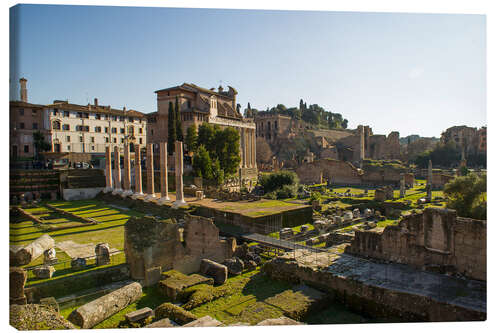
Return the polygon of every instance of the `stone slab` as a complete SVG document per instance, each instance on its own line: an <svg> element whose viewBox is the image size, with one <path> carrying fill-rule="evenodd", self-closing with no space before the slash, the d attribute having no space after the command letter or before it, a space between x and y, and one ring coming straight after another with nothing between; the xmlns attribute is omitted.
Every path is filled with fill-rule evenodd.
<svg viewBox="0 0 500 333"><path fill-rule="evenodd" d="M258 326L266 326L285 325L303 325L303 324L299 322L284 316L279 318L267 319L262 321L256 324Z"/></svg>
<svg viewBox="0 0 500 333"><path fill-rule="evenodd" d="M182 326L185 327L215 327L224 326L223 323L207 315L203 317Z"/></svg>
<svg viewBox="0 0 500 333"><path fill-rule="evenodd" d="M63 251L72 258L82 258L95 256L95 244L89 243L91 244L80 244L70 240L68 241L57 242L56 246ZM114 248L110 248L111 255L118 250Z"/></svg>
<svg viewBox="0 0 500 333"><path fill-rule="evenodd" d="M174 327L179 326L178 324L168 318L165 318L158 321L152 323L144 327L149 328L161 328Z"/></svg>
<svg viewBox="0 0 500 333"><path fill-rule="evenodd" d="M146 307L126 314L125 316L128 321L129 322L133 323L149 317L153 315L153 311L150 307Z"/></svg>

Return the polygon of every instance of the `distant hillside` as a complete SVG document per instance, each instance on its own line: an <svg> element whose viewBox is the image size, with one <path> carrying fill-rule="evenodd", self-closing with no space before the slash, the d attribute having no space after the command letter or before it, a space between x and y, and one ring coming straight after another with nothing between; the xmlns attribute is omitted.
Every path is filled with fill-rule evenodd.
<svg viewBox="0 0 500 333"><path fill-rule="evenodd" d="M410 135L405 137L401 137L399 140L401 145L407 145L408 143L412 143L420 139L427 139L431 141L433 143L437 143L441 140L439 138L433 137L422 137L418 135L414 134L415 135Z"/></svg>
<svg viewBox="0 0 500 333"><path fill-rule="evenodd" d="M252 109L249 102L246 110L245 108L245 117L254 117L258 113L265 113L280 114L292 117L294 119L301 120L310 124L317 129L346 129L348 125L348 120L344 118L341 113L334 113L326 110L317 104L308 105L301 99L298 107L287 108L284 104L280 104L265 111L257 111L256 109Z"/></svg>

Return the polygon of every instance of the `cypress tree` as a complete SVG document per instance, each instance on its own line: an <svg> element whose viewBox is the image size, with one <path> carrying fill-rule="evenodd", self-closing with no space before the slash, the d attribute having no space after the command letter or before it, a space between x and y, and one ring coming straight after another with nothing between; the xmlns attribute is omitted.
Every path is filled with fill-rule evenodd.
<svg viewBox="0 0 500 333"><path fill-rule="evenodd" d="M167 149L169 154L173 153L175 149L175 141L177 136L176 134L175 117L174 110L172 102L169 102L168 119L168 132Z"/></svg>

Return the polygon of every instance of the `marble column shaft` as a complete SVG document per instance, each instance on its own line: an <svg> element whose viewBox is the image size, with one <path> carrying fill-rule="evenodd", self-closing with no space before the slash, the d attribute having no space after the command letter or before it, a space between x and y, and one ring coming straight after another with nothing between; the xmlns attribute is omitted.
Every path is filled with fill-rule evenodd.
<svg viewBox="0 0 500 333"><path fill-rule="evenodd" d="M146 163L147 173L147 194L151 196L154 196L154 171L153 150L153 144L149 143L151 144L147 144L147 153L146 157L147 159Z"/></svg>
<svg viewBox="0 0 500 333"><path fill-rule="evenodd" d="M142 175L141 156L141 149L139 145L135 145L135 192L138 194L142 194Z"/></svg>
<svg viewBox="0 0 500 333"><path fill-rule="evenodd" d="M106 185L107 191L111 189L113 185L112 174L112 166L111 159L112 159L110 146L106 146L105 151L105 161L106 165L105 172L106 181Z"/></svg>
<svg viewBox="0 0 500 333"><path fill-rule="evenodd" d="M114 188L117 190L121 190L121 177L120 158L120 154L119 147L117 146L114 147L114 152L115 180Z"/></svg>
<svg viewBox="0 0 500 333"><path fill-rule="evenodd" d="M180 203L184 203L183 184L183 149L182 144L184 144L180 141L176 141L175 144L175 163L176 185L176 202Z"/></svg>
<svg viewBox="0 0 500 333"><path fill-rule="evenodd" d="M168 159L167 146L167 142L163 142L161 143L160 144L160 160L161 182L161 198L168 200L169 200L168 193Z"/></svg>
<svg viewBox="0 0 500 333"><path fill-rule="evenodd" d="M123 177L124 189L126 191L131 191L131 184L130 163L130 148L128 143L124 143L124 173Z"/></svg>

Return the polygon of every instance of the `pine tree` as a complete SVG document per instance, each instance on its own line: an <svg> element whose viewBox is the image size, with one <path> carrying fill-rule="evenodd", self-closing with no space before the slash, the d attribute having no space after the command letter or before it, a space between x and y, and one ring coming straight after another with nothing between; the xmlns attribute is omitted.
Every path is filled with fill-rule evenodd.
<svg viewBox="0 0 500 333"><path fill-rule="evenodd" d="M195 152L197 148L197 144L198 138L196 129L195 125L191 125L187 130L186 141L187 150L190 152Z"/></svg>
<svg viewBox="0 0 500 333"><path fill-rule="evenodd" d="M169 154L173 153L175 149L175 141L177 137L176 133L175 118L174 110L172 102L169 102L168 119L168 132L167 149Z"/></svg>

